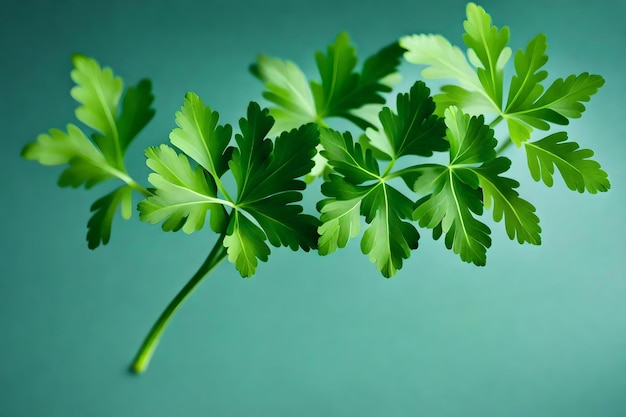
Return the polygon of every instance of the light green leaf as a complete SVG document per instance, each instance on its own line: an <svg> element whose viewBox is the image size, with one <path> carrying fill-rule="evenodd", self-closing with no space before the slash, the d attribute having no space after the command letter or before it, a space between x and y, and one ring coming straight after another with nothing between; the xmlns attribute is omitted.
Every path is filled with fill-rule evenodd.
<svg viewBox="0 0 626 417"><path fill-rule="evenodd" d="M251 72L265 83L266 90L262 95L267 99L280 107L270 108L270 114L276 121L271 133L278 133L296 128L304 124L317 121L316 105L306 77L297 65L290 61L286 61L261 55L255 64L251 66Z"/></svg>
<svg viewBox="0 0 626 417"><path fill-rule="evenodd" d="M265 242L266 237L262 229L245 217L239 210L235 210L231 218L223 244L227 248L228 258L231 263L235 264L236 269L239 271L242 277L251 277L256 272L256 268L259 260L266 262L270 253L270 249Z"/></svg>
<svg viewBox="0 0 626 417"><path fill-rule="evenodd" d="M586 149L580 149L576 142L567 141L568 137L565 132L558 132L538 141L525 143L528 165L532 176L535 181L541 180L550 188L553 184L554 166L558 169L568 188L583 193L585 190L593 194L607 191L610 187L607 173L601 169L600 164L590 158L594 155L593 151Z"/></svg>
<svg viewBox="0 0 626 417"><path fill-rule="evenodd" d="M124 95L122 109L119 113L119 104L123 91L123 84L121 78L115 76L110 68L101 68L97 61L82 55L72 55L73 69L70 75L76 84L71 90L72 97L80 104L75 113L77 118L94 131L90 138L74 124L67 124L67 133L57 129L50 129L48 134L39 135L36 141L28 144L22 149L22 155L25 159L36 160L44 165L69 165L61 174L58 182L60 186L78 187L82 185L89 188L101 182L116 178L127 184L97 200L92 207L93 214L88 225L88 245L92 249L109 241L113 215L120 203L124 209L129 206L131 190L135 189L148 193L127 174L124 164L124 153L130 143L155 114L151 106L153 98L149 80L141 80L137 86L128 88ZM125 209L124 213L131 214Z"/></svg>
<svg viewBox="0 0 626 417"><path fill-rule="evenodd" d="M71 96L82 105L76 109L76 117L83 123L109 137L117 137L117 131L115 123L119 101L123 90L123 83L121 78L115 76L109 67L101 68L97 61L80 54L76 54L71 57L74 67L71 73L71 78L77 85L71 89Z"/></svg>
<svg viewBox="0 0 626 417"><path fill-rule="evenodd" d="M113 178L117 175L121 174L108 164L100 150L90 141L78 127L72 124L67 124L67 133L57 129L50 129L48 134L40 134L36 141L26 145L22 151L22 157L29 160L35 160L44 165L58 165L69 164L68 168L63 171L59 180L59 186L67 186L78 187L84 184L88 188L100 182Z"/></svg>
<svg viewBox="0 0 626 417"><path fill-rule="evenodd" d="M535 207L527 201L519 197L519 193L515 189L519 187L519 183L514 180L500 175L508 170L511 164L510 159L499 157L482 165L482 166L473 170L479 177L480 186L483 192L484 204L486 209L493 208L493 217L496 222L500 222L504 217L507 234L512 241L516 238L520 244L526 242L536 245L541 243L539 220L535 213Z"/></svg>
<svg viewBox="0 0 626 417"><path fill-rule="evenodd" d="M331 174L328 181L324 182L321 189L323 194L329 198L322 199L317 207L321 215L322 224L318 229L319 236L318 249L320 255L326 255L334 252L339 248L345 247L350 238L356 237L360 232L361 227L360 223L361 201L371 191L371 187L354 185L346 181L341 177L335 174Z"/></svg>
<svg viewBox="0 0 626 417"><path fill-rule="evenodd" d="M189 234L200 229L204 226L207 212L210 211L210 220L211 228L216 232L223 232L226 225L226 215L223 205L232 206L230 202L217 198L216 186L211 177L207 178L201 167L192 169L186 156L163 144L159 147L151 147L146 149L147 164L154 172L149 175L148 180L155 188L154 195L139 203L140 219L154 224L163 221L162 228L166 231L175 231L181 228L184 232Z"/></svg>
<svg viewBox="0 0 626 417"><path fill-rule="evenodd" d="M457 46L453 46L447 39L440 35L428 34L421 34L402 37L399 44L408 51L404 53L404 58L411 63L428 66L420 72L422 76L427 79L456 79L465 90L481 92L483 90L474 68L471 67L464 53Z"/></svg>
<svg viewBox="0 0 626 417"><path fill-rule="evenodd" d="M445 85L441 87L441 93L437 94L433 97L436 107L435 114L443 117L445 111L448 107L453 106L459 107L467 114L476 116L484 114L488 114L499 111L485 94L477 91L470 91L458 86L452 85Z"/></svg>
<svg viewBox="0 0 626 417"><path fill-rule="evenodd" d="M227 147L231 139L232 129L230 125L218 125L219 114L211 110L209 106L205 106L203 102L195 93L190 92L185 95L184 103L180 111L176 112L176 119L177 127L170 134L170 142L177 147L199 164L217 180L228 168L228 162Z"/></svg>
<svg viewBox="0 0 626 417"><path fill-rule="evenodd" d="M99 133L93 138L109 163L118 169L123 170L122 151L116 122L119 102L123 91L123 83L121 78L115 76L110 68L101 68L97 61L80 54L71 56L74 67L71 73L72 78L77 85L71 89L71 96L82 105L76 109L76 118Z"/></svg>
<svg viewBox="0 0 626 417"><path fill-rule="evenodd" d="M477 74L481 84L486 92L499 109L502 105L503 83L503 69L511 55L511 50L508 46L509 36L508 26L501 29L491 25L491 18L483 8L473 3L468 3L466 10L467 18L464 22L464 27L466 32L463 36L463 40L477 60L474 64L478 66Z"/></svg>

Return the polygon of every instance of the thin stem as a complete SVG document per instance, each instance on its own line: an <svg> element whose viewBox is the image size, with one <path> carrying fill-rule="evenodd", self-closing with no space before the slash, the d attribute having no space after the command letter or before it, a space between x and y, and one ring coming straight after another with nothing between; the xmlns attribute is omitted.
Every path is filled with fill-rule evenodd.
<svg viewBox="0 0 626 417"><path fill-rule="evenodd" d="M219 177L215 176L215 182L219 191L220 191L226 200L232 204L234 201L230 196L226 189L222 183Z"/></svg>
<svg viewBox="0 0 626 417"><path fill-rule="evenodd" d="M412 166L390 173L384 178L389 179L400 177L405 174L410 173L418 172L428 168L433 168L440 167L440 165L436 164L422 164L418 165Z"/></svg>
<svg viewBox="0 0 626 417"><path fill-rule="evenodd" d="M490 128L494 128L503 118L502 115L498 115L489 125Z"/></svg>
<svg viewBox="0 0 626 417"><path fill-rule="evenodd" d="M148 366L162 334L171 318L186 298L210 271L218 265L226 256L226 249L223 245L225 234L221 234L210 253L202 265L185 286L179 292L169 304L155 323L146 337L141 347L136 355L130 368L130 372L139 373L144 372Z"/></svg>
<svg viewBox="0 0 626 417"><path fill-rule="evenodd" d="M129 186L142 194L146 197L152 196L152 193L138 183L125 171L121 171L109 165L107 165L109 172L121 180Z"/></svg>
<svg viewBox="0 0 626 417"><path fill-rule="evenodd" d="M508 137L496 151L496 155L498 156L502 154L512 143L512 141L510 137Z"/></svg>
<svg viewBox="0 0 626 417"><path fill-rule="evenodd" d="M131 179L131 182L127 183L130 187L141 193L145 197L149 197L153 195L152 193L135 181Z"/></svg>
<svg viewBox="0 0 626 417"><path fill-rule="evenodd" d="M393 158L381 176L381 178L385 178L388 176L392 169L396 161L395 158Z"/></svg>

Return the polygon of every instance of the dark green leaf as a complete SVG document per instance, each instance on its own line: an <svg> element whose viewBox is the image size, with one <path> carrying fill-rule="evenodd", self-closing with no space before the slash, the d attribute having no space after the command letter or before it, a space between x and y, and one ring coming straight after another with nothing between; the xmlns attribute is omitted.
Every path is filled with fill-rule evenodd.
<svg viewBox="0 0 626 417"><path fill-rule="evenodd" d="M386 146L378 146L379 149L389 149L390 156L396 159L405 155L431 156L434 151L443 151L448 149L448 144L443 138L445 131L443 120L434 115L435 105L430 95L430 91L423 82L419 81L412 86L409 93L397 95L397 115L389 107L384 107L379 116L383 128L383 132L368 129L367 133L373 143L379 143L385 140L390 144ZM376 136L385 134L385 139L381 139Z"/></svg>
<svg viewBox="0 0 626 417"><path fill-rule="evenodd" d="M490 228L476 219L473 215L481 215L483 211L482 194L478 186L478 179L471 169L465 168L447 168L447 175L438 176L436 187L432 193L418 201L417 206L413 213L413 219L418 221L420 226L436 229L441 228L441 233L445 233L445 242L447 247L459 255L464 262L471 262L479 266L486 265L486 251L491 245Z"/></svg>
<svg viewBox="0 0 626 417"><path fill-rule="evenodd" d="M334 130L326 128L320 128L320 139L324 149L321 153L328 161L335 171L344 175L347 180L355 184L359 184L371 180L379 180L379 169L378 164L371 150L367 149L364 150L359 143L354 143L352 136L348 131L342 134Z"/></svg>
<svg viewBox="0 0 626 417"><path fill-rule="evenodd" d="M497 142L493 136L493 130L484 124L484 118L482 115L477 117L465 114L459 109L455 107L451 107L445 111L446 138L450 144L450 164L456 165L481 163L492 159L496 157L495 147Z"/></svg>
<svg viewBox="0 0 626 417"><path fill-rule="evenodd" d="M364 196L361 208L366 220L370 224L365 231L361 243L361 249L364 254L368 254L371 262L375 264L385 278L389 278L395 275L396 271L402 268L403 260L409 258L411 249L416 249L418 245L419 235L416 229L411 223L403 221L403 219L410 219L413 207L413 202L392 187L384 183L373 186L370 192Z"/></svg>
<svg viewBox="0 0 626 417"><path fill-rule="evenodd" d="M155 112L151 105L154 98L151 91L151 84L149 80L143 79L134 87L129 87L126 91L122 103L122 109L117 123L118 127L121 149L123 153L126 150L129 144L154 116Z"/></svg>
<svg viewBox="0 0 626 417"><path fill-rule="evenodd" d="M92 215L88 222L87 240L89 249L94 249L102 243L104 245L108 243L110 239L112 224L116 212L121 205L121 213L123 218L127 219L131 217L132 209L132 188L128 186L121 186L108 194L95 201L91 207Z"/></svg>

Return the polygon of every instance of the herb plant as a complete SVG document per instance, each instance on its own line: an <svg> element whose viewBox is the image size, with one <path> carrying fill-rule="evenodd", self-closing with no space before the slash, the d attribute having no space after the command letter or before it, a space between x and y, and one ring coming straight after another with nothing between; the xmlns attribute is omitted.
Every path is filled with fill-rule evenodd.
<svg viewBox="0 0 626 417"><path fill-rule="evenodd" d="M265 84L264 97L273 105L268 110L251 101L233 139L233 127L219 123L219 115L192 92L187 92L169 137L171 143L147 148L145 152L151 187L143 187L127 172L123 158L130 143L153 117L151 85L147 79L125 90L121 79L86 55L73 55L71 76L76 84L70 94L80 104L75 113L83 128L69 123L64 130L52 129L24 147L22 157L48 165L66 165L58 185L89 188L106 181L122 182L115 190L95 200L87 227L88 248L93 249L109 242L114 218L119 209L124 220L132 217L134 193L142 198L137 207L141 221L162 225L162 230L192 233L203 228L206 220L218 239L199 270L168 305L147 336L130 368L139 373L146 369L166 324L184 300L212 269L226 257L245 278L255 274L259 261L268 261L272 246L317 251L321 256L333 253L361 234L360 247L384 277L393 277L420 242L418 229L432 229L434 240L440 239L464 261L485 266L491 230L481 219L484 209L491 210L494 221L503 223L509 237L521 243L541 244L541 230L534 206L518 194L519 182L505 175L512 161L501 154L512 144L525 153L532 178L552 187L556 169L569 189L592 193L607 191L610 186L606 172L592 158L593 152L570 140L561 127L581 116L589 99L604 83L602 76L585 73L547 81L546 35L538 35L514 55L508 46L509 28L493 26L489 15L480 7L469 2L464 27L465 52L439 35L427 34L405 36L366 59L359 69L356 51L346 33L341 33L325 52L315 53L320 81L309 80L295 63L261 55L250 71ZM409 62L424 66L422 78L453 80L433 96L424 81L416 80L408 92L398 94L393 107L386 98L399 78L398 67L403 57ZM323 197L317 204L319 216L303 213L302 191L316 184L319 176ZM354 124L353 132L332 129L332 118L344 119ZM503 71L513 55L513 74L508 80ZM536 130L546 131L559 130L536 140ZM496 135L493 128L503 121L505 133Z"/></svg>

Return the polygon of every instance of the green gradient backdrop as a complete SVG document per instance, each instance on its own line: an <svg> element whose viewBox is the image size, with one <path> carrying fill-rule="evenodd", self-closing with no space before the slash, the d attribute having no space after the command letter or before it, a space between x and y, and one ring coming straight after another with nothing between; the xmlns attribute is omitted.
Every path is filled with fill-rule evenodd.
<svg viewBox="0 0 626 417"><path fill-rule="evenodd" d="M625 1L482 1L497 25L510 25L513 48L522 47L537 32L548 33L551 75L588 71L602 74L608 82L590 104L584 117L570 126L571 137L592 148L610 176L614 189L603 195L578 195L558 183L553 190L531 181L520 154L514 155L515 172L523 181L522 194L536 204L544 230L542 247L521 246L507 239L500 224L494 227L494 243L485 269L465 264L424 232L420 247L396 278L384 280L353 241L347 249L326 258L276 249L254 278L242 281L230 263L223 263L182 308L165 335L149 372L141 377L126 374L126 367L153 320L204 258L215 238L207 231L190 236L165 233L140 221L116 222L110 246L89 252L84 241L89 205L100 193L55 188L59 170L20 160L18 151L41 132L73 121L69 57L72 52L83 52L114 68L129 84L147 75L155 85L157 116L130 149L130 168L137 178L146 178L142 148L165 141L186 90L196 91L231 124L244 112L249 99L259 99L262 87L246 70L259 52L292 59L313 75L313 52L326 46L340 30L348 30L362 54L369 53L402 35L436 31L460 43L465 2L460 0L262 1L5 1L0 8L0 119L2 123L0 173L4 183L0 209L0 417L278 416L587 417L626 416L626 284L624 128L626 9ZM405 88L418 74L417 68L404 64Z"/></svg>

